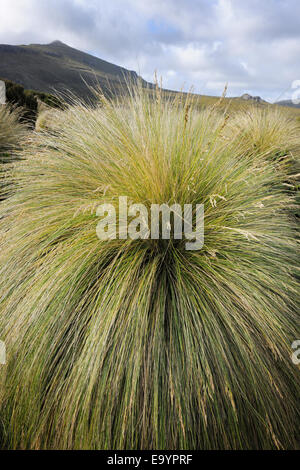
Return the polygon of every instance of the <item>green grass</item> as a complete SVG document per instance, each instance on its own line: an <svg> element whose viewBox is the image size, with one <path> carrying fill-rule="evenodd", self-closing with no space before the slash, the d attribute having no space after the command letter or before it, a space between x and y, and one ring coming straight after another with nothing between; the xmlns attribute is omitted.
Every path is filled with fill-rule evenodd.
<svg viewBox="0 0 300 470"><path fill-rule="evenodd" d="M227 87L224 91L224 96L221 100L219 96L214 96L194 94L190 94L190 98L192 99L195 106L199 108L205 108L218 105L219 110L230 112L231 115L237 112L257 109L263 110L263 109L272 111L279 113L283 116L300 121L300 108L286 107L268 103L264 101L260 103L255 103L250 100L248 101L238 97L226 97ZM177 92L166 90L164 94L173 100L176 96Z"/></svg>
<svg viewBox="0 0 300 470"><path fill-rule="evenodd" d="M19 147L27 132L26 126L19 120L21 114L21 110L10 106L11 105L0 105L0 162L10 160L10 157L15 150Z"/></svg>
<svg viewBox="0 0 300 470"><path fill-rule="evenodd" d="M270 157L278 155L287 155L291 152L295 151L298 158L299 144L300 126L296 119L290 114L278 107L268 107L249 106L248 108L235 113L228 126L228 137L239 135L243 142L252 153L266 157L269 155Z"/></svg>
<svg viewBox="0 0 300 470"><path fill-rule="evenodd" d="M8 189L7 176L7 169L16 157L17 152L23 144L28 133L28 130L25 124L20 122L21 110L22 109L13 107L7 104L8 105L0 105L0 201L6 197Z"/></svg>
<svg viewBox="0 0 300 470"><path fill-rule="evenodd" d="M274 149L273 134L268 134L269 150L258 154L239 131L228 137L232 120L216 106L199 112L190 96L166 96L157 89L153 96L140 89L134 89L129 99L111 102L102 97L101 108L89 109L79 104L64 113L58 113L54 132L44 131L36 135L11 174L16 186L10 197L0 205L0 319L0 337L6 341L8 362L1 370L1 419L4 431L4 445L9 448L50 449L296 449L299 426L299 369L291 361L291 344L298 336L296 265L296 241L293 192L286 192L285 182L290 172L291 153L289 135L284 143L285 159L269 158ZM103 202L116 204L122 194L149 207L151 203L203 203L205 207L205 244L201 251L185 251L184 240L124 240L100 241L96 235L96 207Z"/></svg>

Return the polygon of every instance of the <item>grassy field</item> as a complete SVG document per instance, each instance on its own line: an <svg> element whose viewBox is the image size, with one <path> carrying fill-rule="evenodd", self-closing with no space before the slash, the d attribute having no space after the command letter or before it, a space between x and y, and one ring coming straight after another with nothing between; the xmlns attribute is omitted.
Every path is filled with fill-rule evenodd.
<svg viewBox="0 0 300 470"><path fill-rule="evenodd" d="M264 101L257 103L251 100L245 100L239 97L230 98L226 97L226 87L224 91L224 96L220 98L219 96L212 96L189 93L189 96L192 97L195 106L197 107L204 108L218 105L218 109L224 110L222 111L228 110L232 112L241 111L241 110L246 111L254 106L260 108L268 108L281 110L283 114L285 114L291 118L300 119L300 108L297 108L285 106L281 106ZM171 98L175 98L178 92L173 92L169 90L165 90L165 95ZM186 96L188 93L182 93L182 96Z"/></svg>
<svg viewBox="0 0 300 470"><path fill-rule="evenodd" d="M199 97L134 87L128 96L110 100L99 94L98 105L91 108L78 102L65 111L53 110L38 123L38 130L29 134L17 161L6 170L9 192L0 205L0 337L7 346L7 364L0 369L0 417L3 447L15 449L296 449L299 445L299 368L291 360L291 343L299 337L299 289L297 283L297 190L300 144L299 110L265 105L252 105L242 100ZM205 222L204 247L198 251L186 251L184 240L118 239L103 241L96 237L97 207L104 202L116 205L119 196L127 196L129 202L150 204L204 204Z"/></svg>

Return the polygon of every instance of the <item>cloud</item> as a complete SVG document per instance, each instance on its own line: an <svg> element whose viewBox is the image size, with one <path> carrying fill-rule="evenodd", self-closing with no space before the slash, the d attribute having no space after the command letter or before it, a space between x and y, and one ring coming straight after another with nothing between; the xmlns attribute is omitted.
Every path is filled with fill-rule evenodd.
<svg viewBox="0 0 300 470"><path fill-rule="evenodd" d="M137 0L39 0L12 0L1 5L0 34L0 43L16 44L37 42L45 43L58 39L72 46L91 53L101 58L138 71L145 79L152 80L154 71L163 76L164 87L179 89L184 85L187 90L192 86L198 93L221 94L225 83L229 82L229 94L236 96L245 92L262 95L265 99L273 100L285 93L292 93L290 87L293 80L300 79L299 53L300 49L300 4L298 0L242 0L153 0L149 3Z"/></svg>

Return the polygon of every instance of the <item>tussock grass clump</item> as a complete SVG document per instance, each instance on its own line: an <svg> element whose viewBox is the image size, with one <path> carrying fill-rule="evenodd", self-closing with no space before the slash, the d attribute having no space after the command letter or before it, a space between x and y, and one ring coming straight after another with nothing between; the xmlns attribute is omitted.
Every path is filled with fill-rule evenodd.
<svg viewBox="0 0 300 470"><path fill-rule="evenodd" d="M19 121L21 111L8 105L0 105L0 161L7 160L11 157L11 153L19 147L25 135L26 135L27 129L25 125Z"/></svg>
<svg viewBox="0 0 300 470"><path fill-rule="evenodd" d="M248 109L243 111L237 112L230 121L227 130L230 137L238 134L248 148L251 153L261 156L270 157L282 156L292 151L299 150L299 141L300 129L297 120L279 108L269 106L265 107L252 106Z"/></svg>
<svg viewBox="0 0 300 470"><path fill-rule="evenodd" d="M294 199L282 190L284 172L274 171L275 162L248 157L251 149L239 138L228 141L224 136L228 119L211 110L195 112L188 98L165 100L158 89L151 96L136 88L126 103L102 99L101 109L91 109L78 105L61 115L60 128L53 133L41 133L12 173L18 189L1 207L0 275L1 303L1 339L6 340L8 364L2 369L1 408L5 445L11 448L114 449L248 449L297 448L299 370L291 361L291 344L297 337L297 288L295 280L295 228L289 211ZM117 205L119 195L150 207L150 203L203 203L205 207L205 244L200 251L186 251L184 240L120 240L100 241L96 235L96 207L103 202Z"/></svg>
<svg viewBox="0 0 300 470"><path fill-rule="evenodd" d="M35 126L35 130L38 132L51 129L52 126L55 126L56 120L56 115L57 111L54 109L48 109L39 113L39 114L36 120Z"/></svg>
<svg viewBox="0 0 300 470"><path fill-rule="evenodd" d="M16 108L6 104L7 105L0 105L0 201L5 198L8 192L7 173L8 166L16 159L16 152L21 147L28 132L27 126L23 123L20 122L21 110L20 108Z"/></svg>

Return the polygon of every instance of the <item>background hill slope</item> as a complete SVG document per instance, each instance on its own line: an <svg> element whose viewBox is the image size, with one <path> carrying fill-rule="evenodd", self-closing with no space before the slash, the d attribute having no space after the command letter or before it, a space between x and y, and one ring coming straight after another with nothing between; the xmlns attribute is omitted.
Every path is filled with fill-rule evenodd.
<svg viewBox="0 0 300 470"><path fill-rule="evenodd" d="M63 93L68 91L83 99L92 97L92 93L87 85L94 86L98 84L107 95L119 93L124 86L126 81L135 81L139 78L146 87L153 88L153 84L147 82L137 75L136 71L131 71L88 54L71 47L59 41L44 45L39 44L21 45L0 45L0 79L5 80L11 91L9 101L28 108L28 99L31 104L29 108L34 111L37 107L36 103L32 105L36 92L54 95L58 92ZM274 106L259 98L245 94L241 97L233 98L224 98L222 107L233 110L247 109L249 105L266 106ZM201 95L195 95L195 99L199 100L199 105L204 107L215 104L220 101L220 97ZM300 116L300 110L295 107L287 107L285 111L295 116ZM16 90L19 84L26 90L21 91ZM167 90L171 97L178 92ZM18 95L28 95L25 100ZM40 99L45 100L41 95Z"/></svg>
<svg viewBox="0 0 300 470"><path fill-rule="evenodd" d="M35 44L15 46L9 45L0 45L0 78L11 80L21 85L26 89L31 89L52 94L56 91L62 92L69 90L77 96L85 97L89 95L89 90L85 83L92 85L99 83L104 90L108 92L111 87L115 91L119 90L121 84L127 79L136 80L138 77L137 73L105 61L91 55L70 47L58 40L46 45Z"/></svg>
<svg viewBox="0 0 300 470"><path fill-rule="evenodd" d="M276 105L290 107L296 108L300 108L300 104L296 104L291 101L293 100L281 100L283 101L279 101L275 103Z"/></svg>

